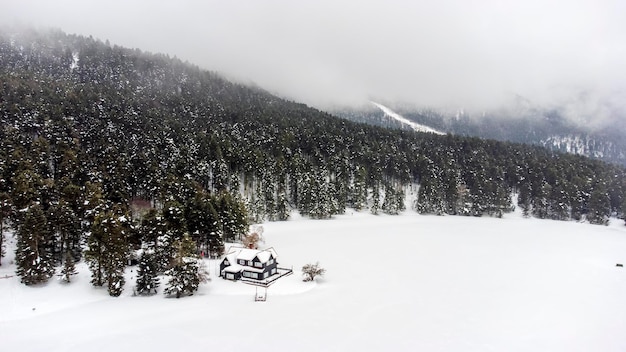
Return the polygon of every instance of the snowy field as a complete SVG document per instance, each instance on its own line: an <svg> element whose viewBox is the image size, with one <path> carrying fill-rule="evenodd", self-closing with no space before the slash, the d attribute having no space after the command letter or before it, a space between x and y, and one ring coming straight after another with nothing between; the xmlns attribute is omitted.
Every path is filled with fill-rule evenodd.
<svg viewBox="0 0 626 352"><path fill-rule="evenodd" d="M280 280L268 289L267 302L254 302L255 287L216 278L216 262L207 262L213 278L193 296L177 299L162 296L132 297L132 279L120 298L110 298L105 290L91 287L88 269L81 263L78 267L80 273L69 286L54 279L44 287L25 287L13 276L12 253L3 262L0 273L0 350L5 351L169 351L196 350L221 351L626 351L626 270L615 265L626 262L626 228L622 220L613 220L609 227L569 222L523 219L516 213L502 219L420 215L409 212L400 216L379 216L357 213L316 221L301 219L265 224L265 245L274 247L278 253L280 266L294 267L295 274ZM313 283L302 283L299 269L305 264L317 261L327 270L327 275Z"/></svg>

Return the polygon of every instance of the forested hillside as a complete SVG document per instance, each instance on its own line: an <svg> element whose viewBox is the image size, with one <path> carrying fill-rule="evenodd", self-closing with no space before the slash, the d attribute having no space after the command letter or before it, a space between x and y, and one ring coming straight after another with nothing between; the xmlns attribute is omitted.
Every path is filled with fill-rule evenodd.
<svg viewBox="0 0 626 352"><path fill-rule="evenodd" d="M473 115L462 110L447 112L430 109L421 109L401 104L393 110L411 122L425 125L440 131L460 136L467 136L543 146L551 150L587 156L608 162L626 166L626 129L617 119L612 123L603 123L602 127L590 124L575 123L565 117L562 112L532 106L529 102L512 102L510 107ZM338 116L351 120L391 128L410 129L412 128L387 116L372 105L353 109L345 108L332 112Z"/></svg>
<svg viewBox="0 0 626 352"><path fill-rule="evenodd" d="M56 266L70 248L76 261L87 235L92 258L108 251L92 252L98 243L126 254L123 243L152 246L156 252L165 250L188 233L200 248L219 253L222 240L231 240L243 234L249 221L286 220L292 208L312 218L326 218L345 211L346 207L395 214L404 208L406 186L420 184L416 204L407 204L421 213L497 216L512 209L512 193L519 193L519 204L529 216L564 220L586 218L590 223L605 224L610 215L622 215L626 190L625 169L583 157L550 152L543 148L471 138L435 135L386 129L343 120L297 103L282 100L260 89L233 83L175 58L119 47L91 38L68 35L58 31L47 32L3 30L0 35L0 141L2 216L14 225L24 248L39 248L37 255ZM148 201L153 207L137 224L130 219L131 205ZM106 282L115 282L115 269L108 269ZM174 254L168 253L160 269L165 269Z"/></svg>

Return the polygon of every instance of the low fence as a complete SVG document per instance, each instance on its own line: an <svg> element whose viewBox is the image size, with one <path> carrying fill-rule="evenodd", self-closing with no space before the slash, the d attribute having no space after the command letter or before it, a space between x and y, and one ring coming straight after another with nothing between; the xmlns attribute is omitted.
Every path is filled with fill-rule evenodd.
<svg viewBox="0 0 626 352"><path fill-rule="evenodd" d="M283 268L277 267L277 273L266 279L262 280L257 280L245 278L242 278L241 281L247 284L263 287L267 288L276 281L281 278L293 274L293 268Z"/></svg>

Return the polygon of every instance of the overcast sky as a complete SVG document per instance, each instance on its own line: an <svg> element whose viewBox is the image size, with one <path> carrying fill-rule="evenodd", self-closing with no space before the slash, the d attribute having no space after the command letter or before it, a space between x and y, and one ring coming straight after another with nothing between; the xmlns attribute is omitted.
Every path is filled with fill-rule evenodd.
<svg viewBox="0 0 626 352"><path fill-rule="evenodd" d="M180 0L176 1L86 0L0 0L0 20L4 23L16 20L22 23L56 27L66 32L93 36L120 45L155 52L163 52L239 80L253 82L275 93L322 108L335 104L359 104L370 99L388 102L403 102L423 106L454 108L494 108L518 95L545 106L567 103L571 114L600 117L613 109L626 107L626 0L524 0L516 1L494 0L390 0L378 1L356 0Z"/></svg>

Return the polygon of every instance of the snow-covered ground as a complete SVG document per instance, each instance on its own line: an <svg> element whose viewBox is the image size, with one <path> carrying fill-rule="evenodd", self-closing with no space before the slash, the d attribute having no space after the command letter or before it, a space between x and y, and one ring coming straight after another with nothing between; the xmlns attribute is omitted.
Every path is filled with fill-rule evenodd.
<svg viewBox="0 0 626 352"><path fill-rule="evenodd" d="M207 262L213 278L192 297L166 299L162 294L149 297L132 297L132 279L120 298L110 298L104 289L93 288L89 282L89 272L83 264L79 265L80 273L70 285L53 280L43 287L25 287L16 277L0 278L0 350L7 351L168 351L192 350L225 351L626 351L626 270L615 265L626 261L626 228L621 220L614 220L609 227L575 223L520 218L519 214L506 215L504 219L420 215L409 212L399 216L375 216L364 213L351 213L328 220L295 220L264 224L266 245L276 248L281 266L293 266L297 274L281 279L268 289L267 302L254 302L255 287L216 278L216 262ZM317 261L327 270L326 276L313 283L302 283L299 270L304 264ZM0 269L0 277L13 274L15 268L6 257Z"/></svg>

